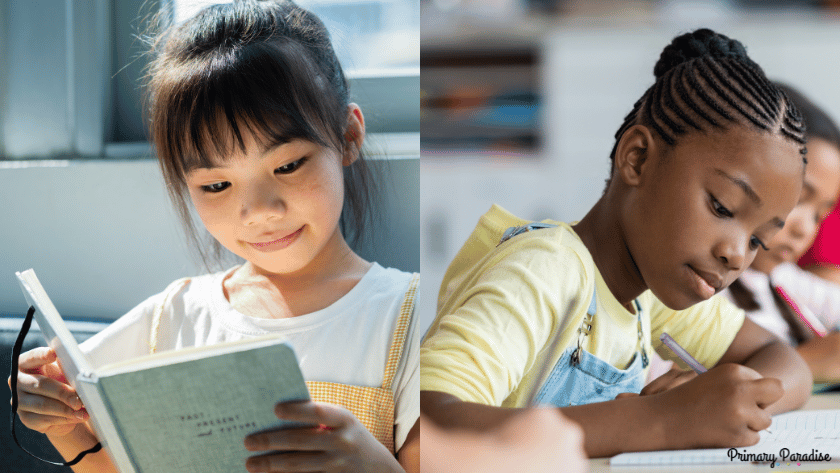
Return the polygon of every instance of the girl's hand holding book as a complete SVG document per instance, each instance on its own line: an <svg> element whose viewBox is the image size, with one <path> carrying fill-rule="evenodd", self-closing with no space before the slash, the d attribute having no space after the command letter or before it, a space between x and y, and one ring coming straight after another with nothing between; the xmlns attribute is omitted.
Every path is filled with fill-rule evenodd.
<svg viewBox="0 0 840 473"><path fill-rule="evenodd" d="M773 378L765 378L751 368L737 364L727 363L715 367L689 381L655 395L641 396L639 400L650 400L652 412L661 412L662 427L672 442L671 449L718 447L735 447L753 445L759 441L759 432L769 427L772 419L767 407L779 400L785 394L780 380Z"/></svg>
<svg viewBox="0 0 840 473"><path fill-rule="evenodd" d="M81 423L87 421L89 417L74 389L68 383L56 360L56 353L52 348L38 347L20 355L17 388L19 400L18 413L21 422L30 429L54 436L64 436L70 433ZM9 383L11 388L11 377Z"/></svg>
<svg viewBox="0 0 840 473"><path fill-rule="evenodd" d="M248 459L246 466L249 472L289 472L293 471L352 472L400 472L404 471L396 459L361 423L349 410L336 405L306 401L277 403L275 413L280 419L314 425L318 427L289 428L263 433L249 435L245 439L246 449L253 451L273 451L266 454L255 456Z"/></svg>

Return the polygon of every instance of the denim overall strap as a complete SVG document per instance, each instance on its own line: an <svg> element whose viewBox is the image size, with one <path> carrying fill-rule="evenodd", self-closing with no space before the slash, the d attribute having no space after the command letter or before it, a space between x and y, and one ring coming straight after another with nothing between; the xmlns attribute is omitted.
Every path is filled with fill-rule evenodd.
<svg viewBox="0 0 840 473"><path fill-rule="evenodd" d="M637 344L639 350L625 369L619 369L589 353L582 347L595 322L597 294L595 290L586 315L578 331L578 343L566 349L558 359L552 371L538 392L534 400L535 404L547 404L563 407L612 400L619 394L627 392L639 392L644 384L644 369L649 363L645 348L642 324L641 306L636 302L639 339Z"/></svg>
<svg viewBox="0 0 840 473"><path fill-rule="evenodd" d="M580 355L583 348L583 343L585 339L590 333L592 328L592 324L595 314L597 311L597 290L593 288L593 293L590 304L581 326L578 329L578 335L577 346L571 357L571 362L577 365L580 361Z"/></svg>

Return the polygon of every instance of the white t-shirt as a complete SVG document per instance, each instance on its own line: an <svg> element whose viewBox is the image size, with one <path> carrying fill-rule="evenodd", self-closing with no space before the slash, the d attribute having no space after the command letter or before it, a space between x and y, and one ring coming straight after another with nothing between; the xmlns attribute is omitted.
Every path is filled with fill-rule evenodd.
<svg viewBox="0 0 840 473"><path fill-rule="evenodd" d="M757 324L791 345L795 345L795 338L789 325L780 312L775 302L770 282L770 276L766 274L748 267L739 278L745 287L751 291L760 309L746 312L747 316ZM734 303L730 290L728 288L720 293Z"/></svg>
<svg viewBox="0 0 840 473"><path fill-rule="evenodd" d="M233 309L223 292L223 279L235 269L195 277L163 308L156 350L163 351L240 340L268 334L283 334L295 350L305 380L378 387L383 383L384 371L400 309L412 275L393 268L384 268L374 262L369 270L349 292L329 307L312 313L286 319L266 319L249 317ZM95 367L150 354L149 342L154 308L162 301L163 292L147 299L104 330L83 343L81 347ZM419 337L416 329L417 317L412 316L401 357L392 386L395 399L395 449L400 449L409 431L419 418Z"/></svg>

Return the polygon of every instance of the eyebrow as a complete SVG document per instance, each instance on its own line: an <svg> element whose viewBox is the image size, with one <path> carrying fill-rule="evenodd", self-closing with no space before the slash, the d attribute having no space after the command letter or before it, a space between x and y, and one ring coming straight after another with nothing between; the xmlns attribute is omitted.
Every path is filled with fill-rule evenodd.
<svg viewBox="0 0 840 473"><path fill-rule="evenodd" d="M762 203L761 199L747 182L739 178L734 177L729 175L722 170L716 168L714 170L717 174L722 176L726 178L743 190L746 195L756 204L760 206Z"/></svg>
<svg viewBox="0 0 840 473"><path fill-rule="evenodd" d="M743 190L746 195L759 207L762 203L761 199L750 185L742 179L731 176L724 171L716 168L714 170L716 174L723 176ZM785 221L775 216L771 221L772 224L780 229L784 227Z"/></svg>

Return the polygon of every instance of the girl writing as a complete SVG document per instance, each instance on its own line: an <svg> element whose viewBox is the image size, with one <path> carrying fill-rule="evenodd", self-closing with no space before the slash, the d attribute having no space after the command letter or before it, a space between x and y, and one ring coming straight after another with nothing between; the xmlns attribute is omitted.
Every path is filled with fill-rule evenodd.
<svg viewBox="0 0 840 473"><path fill-rule="evenodd" d="M705 28L676 37L663 51L655 67L656 82L638 100L615 135L611 176L603 196L580 222L539 229L495 206L484 216L447 271L441 289L437 316L421 347L421 411L441 425L493 431L522 408L537 404L552 404L583 428L585 453L594 458L628 451L752 445L770 423L772 414L800 407L808 397L812 380L805 364L793 349L745 317L742 311L715 295L734 281L782 226L799 198L805 169L804 128L797 109L748 56L742 43ZM677 357L663 349L658 336L666 331L710 370L671 389L656 388L641 392L652 347L671 360Z"/></svg>
<svg viewBox="0 0 840 473"><path fill-rule="evenodd" d="M189 202L214 240L245 261L231 269L174 282L162 293L151 297L83 345L94 366L164 350L231 341L271 333L284 334L295 349L313 401L277 404L277 417L320 427L297 428L246 436L242 442L255 454L242 465L250 471L300 471L361 472L419 470L418 344L412 312L417 276L366 261L350 249L344 231L361 229L371 184L361 151L365 136L365 119L359 107L348 100L348 84L321 20L289 1L243 1L211 6L193 18L162 33L155 42L149 74L151 136L167 185L185 223L190 226ZM45 434L67 459L96 443L80 400L62 378L52 350L36 349L20 356L20 417L25 425ZM73 471L115 471L104 451L85 457Z"/></svg>

